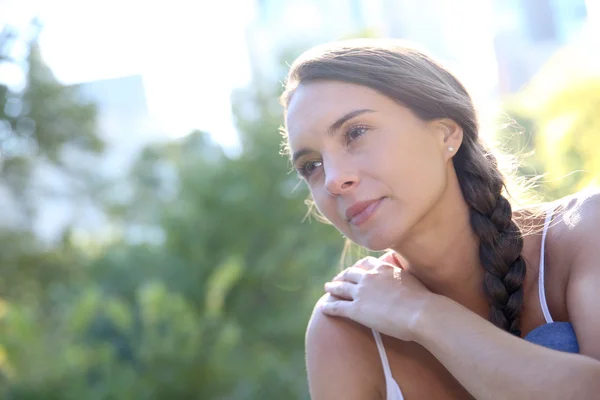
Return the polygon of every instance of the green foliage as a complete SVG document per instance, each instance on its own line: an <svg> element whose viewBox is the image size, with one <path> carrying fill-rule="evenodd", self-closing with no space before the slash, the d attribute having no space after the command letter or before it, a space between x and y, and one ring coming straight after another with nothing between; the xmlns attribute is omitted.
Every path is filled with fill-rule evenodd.
<svg viewBox="0 0 600 400"><path fill-rule="evenodd" d="M0 82L0 187L6 189L16 199L16 203L29 221L34 217L36 200L48 195L47 191L34 184L31 176L37 168L50 169L69 179L83 183L90 177L84 175L83 169L68 162L64 151L74 151L97 154L102 152L104 145L96 131L96 109L94 104L84 102L80 97L77 88L65 86L58 83L49 69L42 61L39 48L35 41L29 41L14 29L6 26L0 34L0 63L10 64L15 70L19 70L23 73L25 82L22 86ZM27 56L23 59L16 59L11 56L10 48L20 46L25 47Z"/></svg>
<svg viewBox="0 0 600 400"><path fill-rule="evenodd" d="M597 110L600 105L600 76L585 77L573 76L548 94L554 83L564 79L564 67L570 65L564 54L559 53L546 68L548 72L541 75L521 93L507 101L506 110L522 126L522 134L513 136L509 143L511 149L521 149L524 153L533 152L532 156L525 159L524 167L519 173L529 175L544 174L539 190L548 199L558 198L587 188L599 186L600 168L600 116ZM561 67L556 69L555 64Z"/></svg>
<svg viewBox="0 0 600 400"><path fill-rule="evenodd" d="M333 227L318 223L302 222L306 209L304 202L308 192L290 172L289 160L279 154L281 110L277 102L278 90L260 87L235 93L236 122L240 128L243 151L238 157L227 157L205 132L195 132L180 141L148 147L134 166L129 181L132 197L125 199L99 193L115 227L122 228L123 236L88 254L82 263L75 238L67 235L62 246L51 251L72 256L74 270L54 279L41 275L42 268L19 253L13 258L27 264L27 276L39 276L41 284L31 302L12 294L0 334L0 342L7 356L3 367L5 395L20 398L130 398L134 399L191 398L308 398L304 365L304 330L313 305L322 292L322 283L335 273L343 242ZM155 239L132 244L125 233L132 225L144 232L156 232ZM41 248L35 257L46 260L49 254Z"/></svg>
<svg viewBox="0 0 600 400"><path fill-rule="evenodd" d="M8 216L20 215L20 225L0 223L0 298L16 301L38 299L50 290L53 285L67 285L77 280L80 274L84 256L81 251L66 243L50 249L38 241L31 229L37 205L50 195L33 176L36 170L56 170L67 180L81 178L78 168L67 163L63 153L67 149L90 153L102 152L103 145L95 129L95 106L82 102L76 89L59 84L42 60L36 43L25 40L17 31L5 26L0 35L0 61L24 72L25 82L22 86L0 83L0 196L14 207L4 211ZM27 51L22 59L14 58L9 48L20 43Z"/></svg>

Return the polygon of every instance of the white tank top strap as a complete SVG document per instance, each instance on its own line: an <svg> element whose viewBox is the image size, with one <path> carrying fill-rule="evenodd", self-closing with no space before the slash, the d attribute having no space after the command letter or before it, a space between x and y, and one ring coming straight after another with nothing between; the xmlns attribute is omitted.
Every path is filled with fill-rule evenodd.
<svg viewBox="0 0 600 400"><path fill-rule="evenodd" d="M546 299L545 290L544 278L545 264L545 243L548 229L556 206L555 206L548 210L546 217L542 234L539 269L539 298L543 314L547 323L554 322L550 314Z"/></svg>
<svg viewBox="0 0 600 400"><path fill-rule="evenodd" d="M385 377L387 381L392 376L390 367L385 348L383 344L381 336L378 331L372 330L382 363Z"/></svg>
<svg viewBox="0 0 600 400"><path fill-rule="evenodd" d="M385 379L386 387L386 400L405 400L398 385L392 375L390 366L380 333L376 330L372 330L381 360L382 362Z"/></svg>

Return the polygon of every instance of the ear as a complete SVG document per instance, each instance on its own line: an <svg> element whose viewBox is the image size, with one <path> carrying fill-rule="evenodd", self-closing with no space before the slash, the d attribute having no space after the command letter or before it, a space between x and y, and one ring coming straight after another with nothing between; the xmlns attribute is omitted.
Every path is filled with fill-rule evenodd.
<svg viewBox="0 0 600 400"><path fill-rule="evenodd" d="M461 126L453 120L448 118L442 118L432 122L437 133L437 137L439 140L440 149L443 153L446 161L452 158L456 153L462 143L463 137L463 130Z"/></svg>

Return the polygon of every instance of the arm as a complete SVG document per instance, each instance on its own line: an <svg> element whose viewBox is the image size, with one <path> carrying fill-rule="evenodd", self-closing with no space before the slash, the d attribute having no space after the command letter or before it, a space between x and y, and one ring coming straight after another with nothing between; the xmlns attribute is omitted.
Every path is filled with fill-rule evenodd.
<svg viewBox="0 0 600 400"><path fill-rule="evenodd" d="M449 299L440 297L432 297L431 309L439 309L430 317L425 310L423 319L419 322L420 342L478 399L596 399L600 398L600 328L600 312L597 307L600 302L600 249L598 243L600 220L600 198L596 196L580 207L579 222L562 240L561 247L572 261L567 288L567 305L569 316L577 335L581 354L569 354L556 351L524 341L505 332Z"/></svg>
<svg viewBox="0 0 600 400"><path fill-rule="evenodd" d="M431 309L436 309L436 314L425 316L418 322L418 342L434 355L476 399L597 399L600 393L600 362L586 355L563 353L527 342L499 329L476 314L450 299L436 295L431 301Z"/></svg>
<svg viewBox="0 0 600 400"><path fill-rule="evenodd" d="M373 368L374 356L377 357L377 351L369 329L354 322L346 319L327 317L316 306L308 326L306 336L306 358L309 388L311 399L316 400L342 399L356 400L382 399L378 388L381 384L374 375L379 369ZM382 370L379 375L383 376Z"/></svg>

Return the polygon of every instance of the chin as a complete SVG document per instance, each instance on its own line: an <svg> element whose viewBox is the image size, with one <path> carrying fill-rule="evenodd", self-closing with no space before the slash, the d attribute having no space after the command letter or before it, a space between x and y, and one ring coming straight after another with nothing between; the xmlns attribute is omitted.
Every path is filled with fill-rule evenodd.
<svg viewBox="0 0 600 400"><path fill-rule="evenodd" d="M353 242L371 251L386 251L392 248L396 248L406 239L408 231L406 228L405 221L387 221L385 223L362 232L357 232L352 236L348 236Z"/></svg>
<svg viewBox="0 0 600 400"><path fill-rule="evenodd" d="M394 246L395 242L393 239L392 241L390 236L372 233L370 234L363 235L360 237L352 238L352 241L358 245L372 251L378 252L379 251L385 251Z"/></svg>

